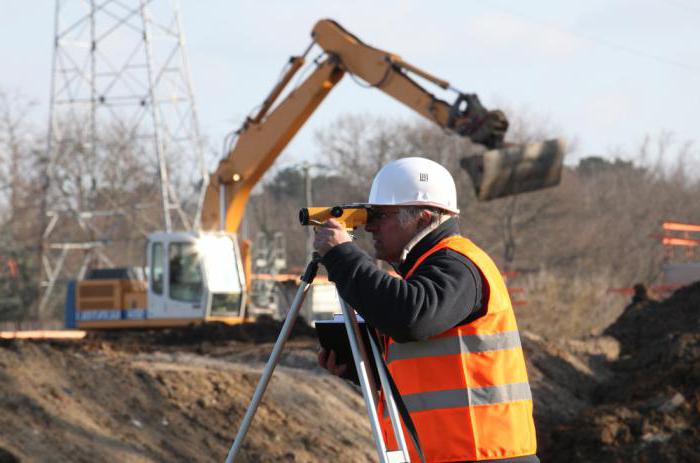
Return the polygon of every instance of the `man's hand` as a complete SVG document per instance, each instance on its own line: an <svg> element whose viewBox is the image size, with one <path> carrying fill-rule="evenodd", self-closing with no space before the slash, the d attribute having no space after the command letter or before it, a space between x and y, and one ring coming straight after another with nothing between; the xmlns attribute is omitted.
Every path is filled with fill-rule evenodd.
<svg viewBox="0 0 700 463"><path fill-rule="evenodd" d="M334 219L330 219L321 226L315 227L314 249L323 257L331 248L343 243L352 241L351 237L341 223Z"/></svg>
<svg viewBox="0 0 700 463"><path fill-rule="evenodd" d="M332 374L338 376L342 376L347 369L347 364L339 365L336 364L336 355L334 351L328 351L324 349L321 349L318 354L318 360L319 366L327 370Z"/></svg>

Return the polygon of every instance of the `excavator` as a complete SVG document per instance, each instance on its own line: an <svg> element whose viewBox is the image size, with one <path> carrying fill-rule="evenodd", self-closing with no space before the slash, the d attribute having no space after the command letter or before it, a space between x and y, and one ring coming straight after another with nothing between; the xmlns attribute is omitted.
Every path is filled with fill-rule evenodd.
<svg viewBox="0 0 700 463"><path fill-rule="evenodd" d="M449 83L403 60L399 56L366 44L333 20L323 19L316 23L311 34L312 42L301 55L291 57L286 71L256 112L245 120L206 184L200 209L199 228L193 231L151 233L148 237L146 279L96 270L87 278L78 282L68 296L66 304L68 324L80 328L163 327L218 321L232 324L252 319L247 312L247 277L251 274L246 243L240 243L237 235L251 191L298 131L335 86L348 74L389 95L445 130L462 137L468 137L477 149L463 159L461 164L471 178L478 199L485 200L551 187L559 183L564 150L563 141L553 140L527 145L514 145L503 142L509 123L501 110L486 110L475 94L466 94L452 87ZM281 97L291 80L304 65L310 51L315 45L323 50L321 57L313 61L313 69L299 85ZM452 104L436 97L417 80L456 93Z"/></svg>

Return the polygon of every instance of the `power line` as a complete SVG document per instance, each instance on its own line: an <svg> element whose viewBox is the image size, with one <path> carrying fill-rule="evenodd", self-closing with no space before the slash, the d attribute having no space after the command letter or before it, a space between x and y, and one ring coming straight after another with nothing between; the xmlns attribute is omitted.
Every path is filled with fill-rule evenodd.
<svg viewBox="0 0 700 463"><path fill-rule="evenodd" d="M549 22L538 19L499 5L494 5L491 1L491 6L508 14L538 25L553 29L589 42L634 55L654 60L664 64L673 66L694 72L700 71L700 67L651 53L622 44L617 43L601 37L597 37L569 29ZM479 2L480 6L486 4L486 2Z"/></svg>

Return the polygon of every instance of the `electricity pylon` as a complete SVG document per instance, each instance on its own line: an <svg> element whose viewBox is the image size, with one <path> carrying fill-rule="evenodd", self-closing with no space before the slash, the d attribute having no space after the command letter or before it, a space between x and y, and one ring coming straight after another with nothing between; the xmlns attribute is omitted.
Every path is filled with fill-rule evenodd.
<svg viewBox="0 0 700 463"><path fill-rule="evenodd" d="M188 229L197 226L197 214L188 217L174 187L169 168L173 163L199 161L199 170L204 174L204 162L196 109L178 7L174 0L56 0L55 28L46 165L46 189L41 212L45 227L42 250L42 290L37 317L43 318L57 284L68 278L80 278L96 260L113 267L107 247L124 237L115 236L116 222L130 221L138 211L153 217L153 198L143 198L143 203L129 205L128 211L115 200L116 207L105 207L104 200L97 204L89 200L87 192L96 190L104 171L79 179L77 191L64 192L64 178L71 174L71 157L80 156L84 165L93 166L113 155L114 146L103 143L108 135L117 133L138 148L141 160L152 165L157 175L157 194L151 195L160 200L161 223L150 218L149 227L138 226L141 236L156 229L171 231L174 227Z"/></svg>

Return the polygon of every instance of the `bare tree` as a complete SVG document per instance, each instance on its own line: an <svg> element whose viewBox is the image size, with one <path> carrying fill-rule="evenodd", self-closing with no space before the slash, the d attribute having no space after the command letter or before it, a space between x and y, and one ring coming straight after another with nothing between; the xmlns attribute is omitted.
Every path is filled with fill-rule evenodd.
<svg viewBox="0 0 700 463"><path fill-rule="evenodd" d="M37 233L39 227L36 212L37 201L41 193L39 186L41 181L40 158L38 148L39 139L34 135L29 119L34 104L18 94L11 95L0 90L0 272L2 284L0 288L0 317L17 319L24 316L25 309L33 303L38 283L38 277L35 270L39 261Z"/></svg>

